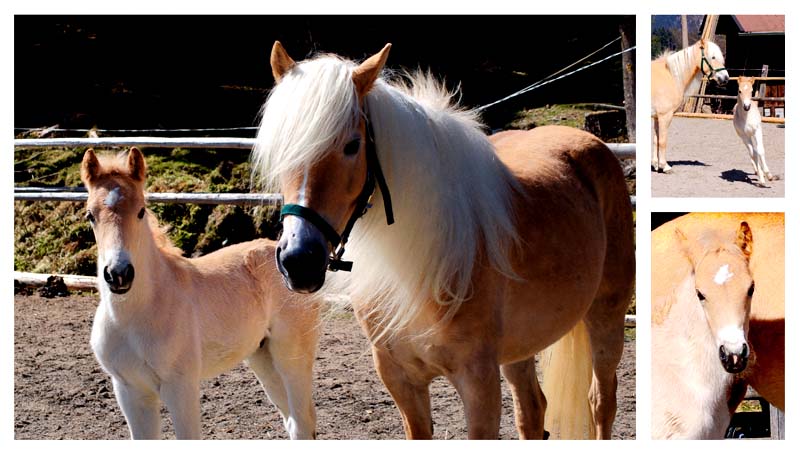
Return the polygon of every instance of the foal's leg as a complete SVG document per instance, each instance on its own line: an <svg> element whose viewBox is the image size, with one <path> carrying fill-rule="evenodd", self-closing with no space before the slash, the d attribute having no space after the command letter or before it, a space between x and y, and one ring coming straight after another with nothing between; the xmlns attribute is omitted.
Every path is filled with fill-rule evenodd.
<svg viewBox="0 0 800 453"><path fill-rule="evenodd" d="M299 328L281 323L275 323L279 324L259 348L247 358L246 362L253 370L271 402L277 407L283 419L285 428L291 439L316 439L316 415L312 398L313 388L313 365L319 333L316 324Z"/></svg>
<svg viewBox="0 0 800 453"><path fill-rule="evenodd" d="M761 180L772 180L773 177L767 165L763 140L763 134L761 128L759 127L753 137L753 147L758 160L758 163L761 171L759 176Z"/></svg>
<svg viewBox="0 0 800 453"><path fill-rule="evenodd" d="M398 363L383 349L373 346L373 358L377 373L395 402L401 414L406 438L411 439L432 439L433 429L431 414L429 390L430 379L415 375Z"/></svg>
<svg viewBox="0 0 800 453"><path fill-rule="evenodd" d="M658 126L657 124L658 136L657 144L658 152L658 169L666 173L671 173L671 168L666 159L668 129L674 114L672 112L668 112L658 117Z"/></svg>
<svg viewBox="0 0 800 453"><path fill-rule="evenodd" d="M201 431L199 376L181 376L173 380L162 382L160 390L161 397L169 412L173 422L177 439L201 439Z"/></svg>
<svg viewBox="0 0 800 453"><path fill-rule="evenodd" d="M514 414L519 437L524 440L544 438L544 416L547 404L545 396L539 386L535 365L535 357L515 363L502 365L501 370L509 385L514 403Z"/></svg>
<svg viewBox="0 0 800 453"><path fill-rule="evenodd" d="M160 411L159 409L160 403L157 392L149 389L141 389L130 386L112 376L112 382L115 395L119 405L127 422L131 439L161 439Z"/></svg>

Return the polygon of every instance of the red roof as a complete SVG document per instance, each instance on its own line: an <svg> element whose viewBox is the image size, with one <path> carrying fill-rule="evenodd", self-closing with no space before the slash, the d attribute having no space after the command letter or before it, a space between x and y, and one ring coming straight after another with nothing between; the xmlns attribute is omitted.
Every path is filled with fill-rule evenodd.
<svg viewBox="0 0 800 453"><path fill-rule="evenodd" d="M785 33L785 16L781 15L733 15L732 17L736 23L740 30L740 32L747 33L751 33L776 32Z"/></svg>

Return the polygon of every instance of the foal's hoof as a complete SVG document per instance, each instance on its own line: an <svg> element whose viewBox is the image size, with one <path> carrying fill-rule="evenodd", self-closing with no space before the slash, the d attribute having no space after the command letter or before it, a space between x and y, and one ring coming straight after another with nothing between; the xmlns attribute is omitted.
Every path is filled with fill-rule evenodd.
<svg viewBox="0 0 800 453"><path fill-rule="evenodd" d="M543 440L548 440L550 436L550 435L549 431L545 430L544 431Z"/></svg>

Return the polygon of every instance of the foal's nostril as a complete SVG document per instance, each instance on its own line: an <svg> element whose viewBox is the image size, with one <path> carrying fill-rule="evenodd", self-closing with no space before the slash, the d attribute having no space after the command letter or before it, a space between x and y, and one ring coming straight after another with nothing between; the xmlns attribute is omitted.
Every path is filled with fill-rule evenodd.
<svg viewBox="0 0 800 453"><path fill-rule="evenodd" d="M110 285L114 284L114 281L113 277L109 271L109 270L108 266L105 266L103 271L103 275L105 282L106 282Z"/></svg>

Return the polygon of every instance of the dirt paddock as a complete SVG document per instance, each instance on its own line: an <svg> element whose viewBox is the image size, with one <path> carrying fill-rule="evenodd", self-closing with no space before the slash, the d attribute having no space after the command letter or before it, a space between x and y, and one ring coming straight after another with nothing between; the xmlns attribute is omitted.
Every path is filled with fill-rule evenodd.
<svg viewBox="0 0 800 453"><path fill-rule="evenodd" d="M762 123L767 164L772 174L781 177L776 181L771 181L768 188L761 188L752 183L757 180L745 146L736 133L731 120L724 120L675 117L669 129L668 138L667 160L674 171L670 174L651 172L652 197L783 197L785 190L785 129L777 124Z"/></svg>
<svg viewBox="0 0 800 453"><path fill-rule="evenodd" d="M14 362L15 422L15 439L125 439L129 435L123 417L115 401L109 377L99 368L88 344L96 298L93 294L50 299L17 295L14 300L15 326ZM329 316L325 322L315 370L315 398L318 420L318 438L323 439L398 439L403 437L400 414L374 371L368 345L350 313L338 313ZM212 439L285 439L286 435L278 413L265 396L252 372L240 364L236 369L203 383L201 404L204 437ZM431 389L435 439L462 439L467 436L461 403L454 389L444 379L436 379ZM618 413L614 427L614 439L633 439L635 435L635 340L626 340L624 356L619 371ZM510 394L504 382L501 439L516 439ZM164 439L174 437L166 412L162 410Z"/></svg>

